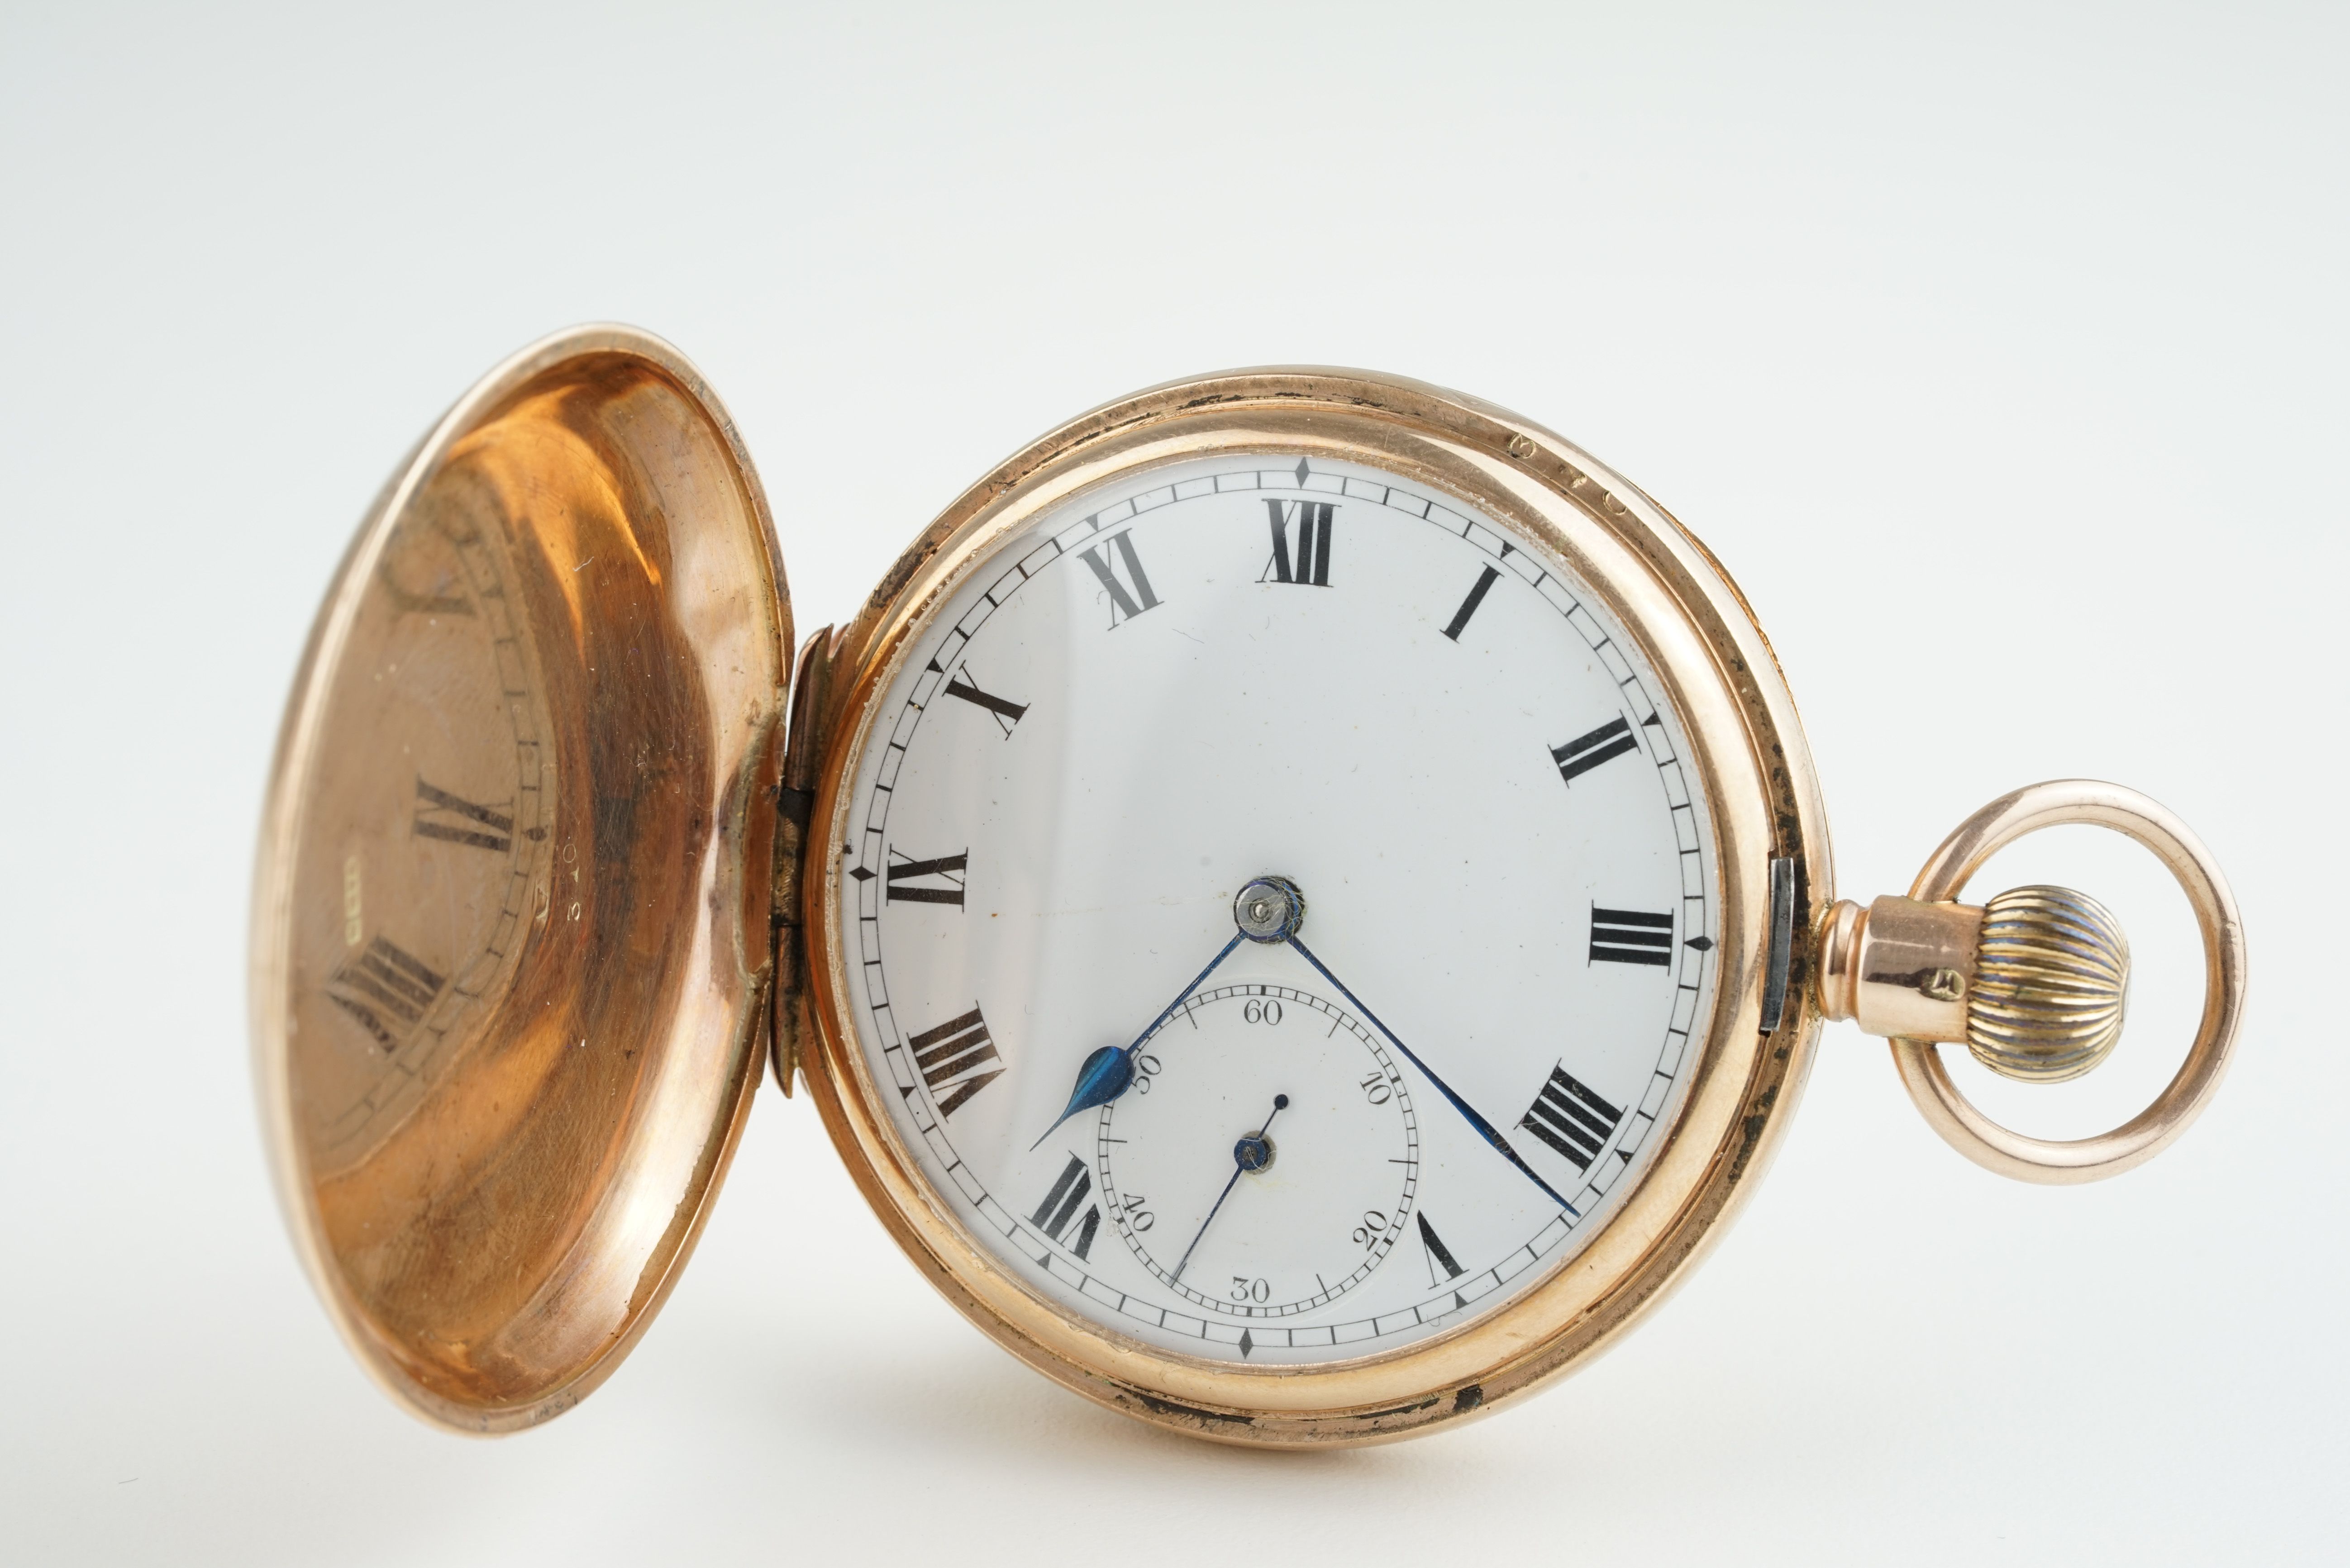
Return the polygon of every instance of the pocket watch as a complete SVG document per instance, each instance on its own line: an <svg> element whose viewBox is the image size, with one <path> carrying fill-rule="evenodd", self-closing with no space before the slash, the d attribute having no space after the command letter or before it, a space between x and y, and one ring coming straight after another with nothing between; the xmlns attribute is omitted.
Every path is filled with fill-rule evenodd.
<svg viewBox="0 0 2350 1568"><path fill-rule="evenodd" d="M1568 441L1488 403L1407 379L1336 369L1266 368L1181 379L1101 406L1014 454L922 529L851 620L797 640L768 504L735 426L687 359L643 332L598 325L550 337L495 369L432 428L368 514L317 618L284 719L259 853L250 972L259 1087L280 1197L316 1289L362 1365L408 1409L447 1428L500 1433L558 1415L608 1376L658 1312L710 1210L762 1074L807 1094L871 1209L929 1281L995 1342L1055 1382L1138 1419L1217 1440L1286 1448L1397 1438L1497 1408L1575 1367L1656 1304L1720 1235L1785 1134L1825 1019L1882 1034L1927 1120L1970 1158L2030 1181L2086 1181L2142 1162L2179 1135L2217 1087L2241 1017L2245 944L2227 884L2192 833L2144 795L2088 780L2040 784L1996 800L1946 839L1904 897L1835 901L1824 808L1792 699L1755 618L1718 561L1652 499ZM2102 1137L2052 1144L1991 1124L1952 1086L1942 1044L2024 1080L2075 1076L2111 1051L2124 1018L2126 943L2093 898L2049 886L1959 902L1973 870L2015 836L2062 821L2116 828L2169 867L2201 922L2208 998L2186 1064L2146 1113Z"/></svg>

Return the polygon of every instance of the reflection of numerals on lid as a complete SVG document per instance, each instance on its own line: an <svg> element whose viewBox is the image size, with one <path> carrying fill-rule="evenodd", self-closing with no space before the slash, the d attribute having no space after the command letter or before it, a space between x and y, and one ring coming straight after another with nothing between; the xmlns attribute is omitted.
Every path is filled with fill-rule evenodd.
<svg viewBox="0 0 2350 1568"><path fill-rule="evenodd" d="M379 933L362 953L338 966L329 980L328 997L359 1023L386 1053L396 1049L400 1037L391 1026L398 1025L401 1033L414 1026L447 985L446 979Z"/></svg>
<svg viewBox="0 0 2350 1568"><path fill-rule="evenodd" d="M420 774L416 781L417 807L412 823L413 836L504 853L512 849L513 815L466 800L431 784ZM535 839L544 837L544 828L532 828L527 835Z"/></svg>
<svg viewBox="0 0 2350 1568"><path fill-rule="evenodd" d="M471 601L463 595L442 591L453 585L450 580L455 574L444 570L428 587L419 590L403 584L396 574L392 550L388 549L378 564L378 578L389 600L400 614L471 616L474 613Z"/></svg>

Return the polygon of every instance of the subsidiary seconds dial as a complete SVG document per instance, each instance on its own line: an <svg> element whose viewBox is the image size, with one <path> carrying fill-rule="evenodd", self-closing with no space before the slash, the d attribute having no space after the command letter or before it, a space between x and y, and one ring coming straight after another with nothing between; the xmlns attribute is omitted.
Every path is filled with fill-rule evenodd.
<svg viewBox="0 0 2350 1568"><path fill-rule="evenodd" d="M1145 1041L1138 1055L1135 1090L1100 1109L1098 1168L1102 1192L1128 1245L1151 1275L1188 1300L1227 1315L1284 1317L1316 1310L1372 1275L1404 1231L1418 1181L1419 1127L1403 1070L1369 1027L1328 1000L1295 987L1258 982L1202 989Z"/></svg>

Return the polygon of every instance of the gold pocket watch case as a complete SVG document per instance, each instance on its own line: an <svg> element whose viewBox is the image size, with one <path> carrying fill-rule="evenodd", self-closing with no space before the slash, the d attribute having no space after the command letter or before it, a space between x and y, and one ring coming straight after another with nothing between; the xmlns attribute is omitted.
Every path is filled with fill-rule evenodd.
<svg viewBox="0 0 2350 1568"><path fill-rule="evenodd" d="M411 1411L454 1429L505 1432L559 1414L608 1376L660 1308L722 1181L764 1062L811 1093L858 1186L911 1260L979 1328L1057 1383L1149 1422L1223 1441L1277 1447L1387 1440L1497 1407L1570 1369L1664 1297L1751 1191L1791 1120L1825 1019L1886 1035L1919 1109L1968 1158L2024 1180L2089 1180L2141 1162L2180 1134L2219 1084L2241 1016L2244 940L2224 879L2187 828L2134 791L2075 780L2016 791L1954 832L1904 898L1835 902L1825 815L1794 705L1762 633L1719 562L1641 492L1550 431L1456 393L1355 371L1282 368L1206 376L1139 392L1066 424L987 474L920 535L853 619L798 645L766 502L728 416L681 355L641 332L600 326L556 335L498 367L432 431L368 516L317 619L285 720L260 849L251 957L256 1067L280 1195L313 1282L363 1365ZM2208 1001L2187 1064L2147 1113L2102 1138L2047 1144L1991 1124L1950 1084L1937 1042L2024 1080L2090 1071L2121 1032L2127 944L2094 898L2041 887L1959 904L1969 877L2004 843L2056 822L2095 822L2137 837L2178 877L2203 926Z"/></svg>

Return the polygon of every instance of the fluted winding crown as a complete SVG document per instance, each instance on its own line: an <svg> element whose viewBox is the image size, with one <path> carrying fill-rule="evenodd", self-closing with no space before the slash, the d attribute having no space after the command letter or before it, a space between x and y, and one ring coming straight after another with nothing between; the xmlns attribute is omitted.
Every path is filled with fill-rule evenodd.
<svg viewBox="0 0 2350 1568"><path fill-rule="evenodd" d="M2127 941L2113 915L2099 902L2071 888L2028 885L2002 893L1988 902L1979 940L1976 976L1967 1002L1967 1040L1971 1054L1985 1065L2011 1078L2054 1083L2084 1075L2104 1060L2118 1039L2126 1007L2128 971Z"/></svg>

